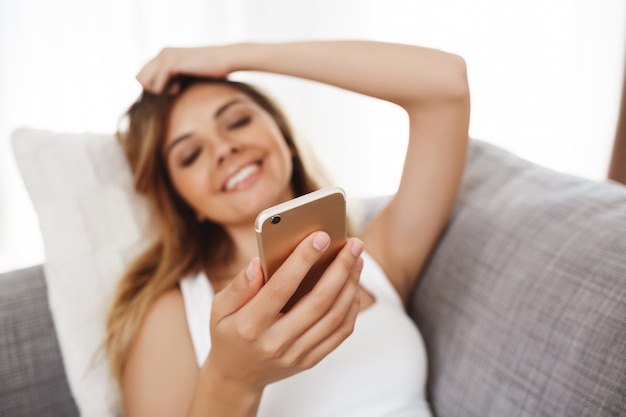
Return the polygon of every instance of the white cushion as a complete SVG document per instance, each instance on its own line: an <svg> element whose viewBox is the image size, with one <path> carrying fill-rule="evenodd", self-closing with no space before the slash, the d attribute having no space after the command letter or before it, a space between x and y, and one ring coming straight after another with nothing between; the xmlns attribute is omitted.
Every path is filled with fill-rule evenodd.
<svg viewBox="0 0 626 417"><path fill-rule="evenodd" d="M124 155L114 136L103 134L69 134L21 128L12 135L12 143L16 160L38 216L46 254L45 269L51 313L58 337L70 388L82 415L89 416L111 416L117 414L117 391L108 370L103 345L106 314L117 282L129 263L146 244L140 240L147 222L147 203L133 191L131 173Z"/></svg>

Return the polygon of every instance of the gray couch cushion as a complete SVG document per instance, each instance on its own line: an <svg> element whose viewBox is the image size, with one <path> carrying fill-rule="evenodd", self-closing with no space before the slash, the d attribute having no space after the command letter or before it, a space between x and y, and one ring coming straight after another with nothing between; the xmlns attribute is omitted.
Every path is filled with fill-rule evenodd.
<svg viewBox="0 0 626 417"><path fill-rule="evenodd" d="M42 265L0 275L0 416L78 416L78 412L68 387L52 320L48 310L45 282Z"/></svg>
<svg viewBox="0 0 626 417"><path fill-rule="evenodd" d="M438 416L625 416L626 395L626 188L616 184L600 184L557 173L530 163L485 143L475 142L472 147L460 199L445 235L425 270L412 301L411 310L426 340L430 368L429 397Z"/></svg>

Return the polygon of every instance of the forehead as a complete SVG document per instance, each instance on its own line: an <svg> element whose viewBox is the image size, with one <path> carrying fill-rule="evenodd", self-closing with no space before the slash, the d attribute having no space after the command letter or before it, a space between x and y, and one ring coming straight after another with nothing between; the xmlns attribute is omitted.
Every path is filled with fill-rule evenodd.
<svg viewBox="0 0 626 417"><path fill-rule="evenodd" d="M222 84L194 84L188 88L175 99L170 112L170 117L179 116L195 111L200 112L207 112L216 111L224 104L236 98L248 99L246 95L238 90L230 86Z"/></svg>
<svg viewBox="0 0 626 417"><path fill-rule="evenodd" d="M256 107L255 103L244 93L230 86L222 84L194 84L186 89L174 100L168 116L168 120L165 138L165 144L169 143L175 137L194 130L198 126L213 122L219 110L227 104L236 100L246 105Z"/></svg>

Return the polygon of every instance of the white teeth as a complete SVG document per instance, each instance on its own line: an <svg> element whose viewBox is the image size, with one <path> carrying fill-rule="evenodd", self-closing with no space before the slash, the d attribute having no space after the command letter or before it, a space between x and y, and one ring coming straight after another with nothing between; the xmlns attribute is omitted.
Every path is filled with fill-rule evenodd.
<svg viewBox="0 0 626 417"><path fill-rule="evenodd" d="M252 175L257 172L259 168L259 164L251 164L246 166L241 169L231 177L227 182L225 186L225 190L228 191L236 187L240 183L246 180Z"/></svg>

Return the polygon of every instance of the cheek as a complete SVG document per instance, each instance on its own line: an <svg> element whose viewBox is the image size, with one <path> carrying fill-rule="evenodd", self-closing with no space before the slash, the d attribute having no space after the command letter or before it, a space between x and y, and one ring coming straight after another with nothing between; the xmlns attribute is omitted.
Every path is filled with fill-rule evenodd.
<svg viewBox="0 0 626 417"><path fill-rule="evenodd" d="M203 190L207 188L203 179L207 177L202 172L202 167L196 168L188 168L183 171L176 172L171 176L173 185L179 196L189 204L193 208L197 211L203 198Z"/></svg>
<svg viewBox="0 0 626 417"><path fill-rule="evenodd" d="M293 155L290 153L288 153L285 157L286 164L287 168L287 172L290 179L291 178L293 174L294 166L293 168L294 162Z"/></svg>
<svg viewBox="0 0 626 417"><path fill-rule="evenodd" d="M286 169L291 172L293 168L293 159L294 153L281 136L275 139L275 151L280 157Z"/></svg>
<svg viewBox="0 0 626 417"><path fill-rule="evenodd" d="M295 155L293 151L289 148L287 146L284 157L288 171L288 174L290 178L293 174L294 166L294 159Z"/></svg>

